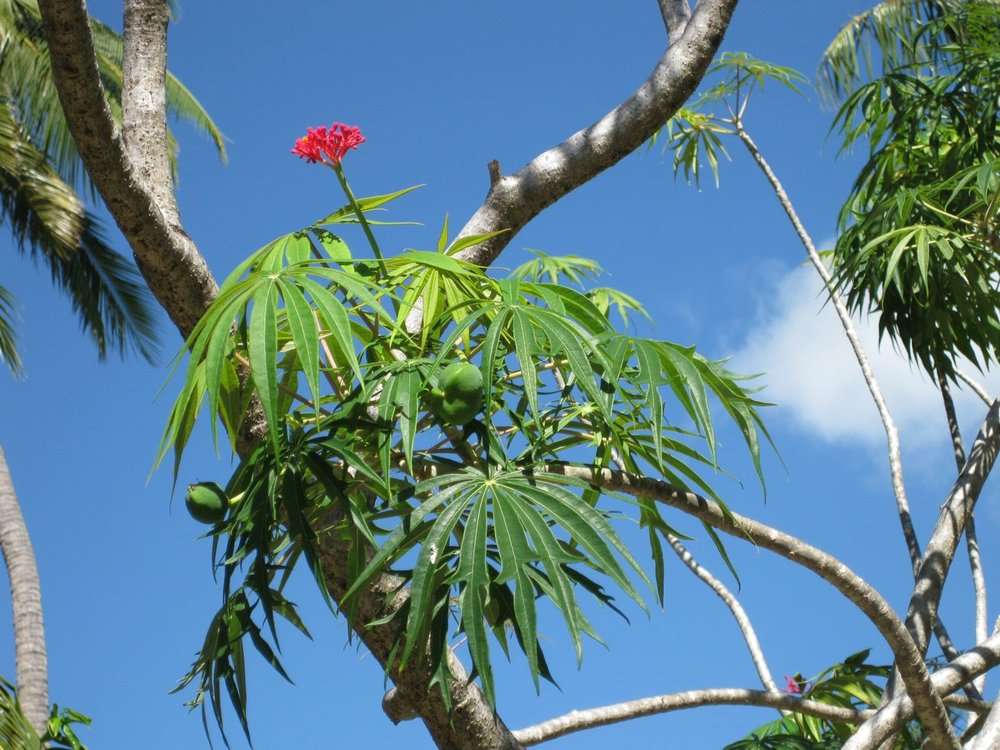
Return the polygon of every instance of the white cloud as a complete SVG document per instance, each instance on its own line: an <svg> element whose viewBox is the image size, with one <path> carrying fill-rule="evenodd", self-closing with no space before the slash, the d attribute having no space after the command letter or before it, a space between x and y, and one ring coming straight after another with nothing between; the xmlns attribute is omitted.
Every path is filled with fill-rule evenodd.
<svg viewBox="0 0 1000 750"><path fill-rule="evenodd" d="M824 303L821 282L812 267L803 265L783 275L763 299L758 317L731 361L736 372L764 372L765 399L777 403L779 413L794 420L800 427L828 441L885 441L879 418L833 307ZM895 352L888 338L879 349L876 320L872 317L855 323L890 409L906 444L912 447L941 439L944 428L943 410L937 390L928 377L910 365L906 358ZM981 419L985 406L968 390L954 394L959 414ZM997 393L1000 378L992 377L986 383L990 393ZM978 429L978 421L965 428ZM976 371L968 366L965 370L971 374Z"/></svg>

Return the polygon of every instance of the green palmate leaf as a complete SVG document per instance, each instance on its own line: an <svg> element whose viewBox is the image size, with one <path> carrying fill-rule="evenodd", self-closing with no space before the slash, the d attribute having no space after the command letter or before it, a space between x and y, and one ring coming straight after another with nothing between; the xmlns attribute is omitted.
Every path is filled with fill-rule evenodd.
<svg viewBox="0 0 1000 750"><path fill-rule="evenodd" d="M273 441L249 452L225 488L236 502L212 532L226 603L241 590L247 603L218 618L188 681L219 721L226 696L242 711L247 693L244 652L248 644L281 674L277 626L283 616L304 632L304 624L280 592L299 561L305 561L322 595L355 622L380 575L391 571L408 591L403 608L362 626L376 628L395 619L388 660L394 670L419 663L432 677L430 686L448 690L447 656L456 623L465 639L475 675L491 701L495 698L490 631L506 656L513 642L522 649L536 690L541 677L552 680L538 635L538 598L558 608L579 660L585 635L600 639L584 612L585 599L625 616L618 592L643 605L634 576L650 585L645 572L616 533L614 505L620 497L542 470L550 462L590 460L600 468L615 464L717 498L701 472L716 463L710 400L718 402L739 426L759 468L757 402L739 379L687 346L620 335L608 320L612 306L623 316L642 308L623 293L578 291L550 281L583 281L598 267L576 258L543 258L499 281L450 254L488 237L449 241L446 221L433 252L409 251L377 262L354 260L338 238L314 226L273 239L233 271L187 343L186 377L163 439L178 459L206 395L212 420L220 418L233 445L248 401L255 394L268 421ZM630 501L625 506L655 535L650 544L659 598L665 588L660 534L674 533L653 503ZM341 539L349 549L343 568L347 593L334 603L326 588L320 539ZM424 320L419 337L403 327L418 307ZM376 210L389 195L368 200L364 210Z"/></svg>
<svg viewBox="0 0 1000 750"><path fill-rule="evenodd" d="M835 41L836 50L828 55L828 70L858 88L845 98L835 121L845 148L867 141L869 156L840 212L840 234L833 257L836 283L853 312L877 312L880 333L886 334L926 370L952 378L956 356L990 364L1000 353L1000 293L993 282L1000 266L992 236L996 158L1000 144L1000 127L997 123L1000 67L1000 4L993 2L942 2L881 3ZM877 49L880 66L866 70L853 66L845 51L868 44Z"/></svg>
<svg viewBox="0 0 1000 750"><path fill-rule="evenodd" d="M540 250L528 250L537 257L513 269L510 274L511 278L534 282L547 281L551 284L556 285L565 280L582 287L587 281L603 274L603 268L595 261L575 255L551 255Z"/></svg>

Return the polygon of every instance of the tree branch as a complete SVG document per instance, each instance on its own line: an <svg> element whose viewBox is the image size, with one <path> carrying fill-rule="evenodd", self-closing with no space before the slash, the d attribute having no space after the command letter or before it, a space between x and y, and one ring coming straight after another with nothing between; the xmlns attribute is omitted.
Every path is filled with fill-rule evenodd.
<svg viewBox="0 0 1000 750"><path fill-rule="evenodd" d="M927 650L929 631L937 616L937 610L944 584L960 538L967 525L986 479L992 468L1000 448L1000 398L990 408L963 469L942 508L935 528L925 550L920 570L907 612L906 625L922 654Z"/></svg>
<svg viewBox="0 0 1000 750"><path fill-rule="evenodd" d="M170 164L166 119L166 100L165 85L167 65L167 37L169 10L166 0L125 0L123 32L122 138L128 158L137 173L138 181L148 189L167 222L177 231L181 224L175 196Z"/></svg>
<svg viewBox="0 0 1000 750"><path fill-rule="evenodd" d="M533 746L577 732L654 715L704 706L731 705L775 708L784 713L793 712L828 720L858 724L874 714L873 710L860 711L802 698L785 693L732 688L695 690L651 697L583 710L575 710L561 716L515 731L514 735L523 746ZM943 697L944 702L950 705L985 712L991 710L988 704L955 697Z"/></svg>
<svg viewBox="0 0 1000 750"><path fill-rule="evenodd" d="M824 719L858 724L864 719L864 713L850 709L801 698L786 693L734 688L719 688L688 691L651 697L584 710L578 710L514 732L514 736L524 746L532 746L580 731L648 716L697 707L725 705L756 706L796 712Z"/></svg>
<svg viewBox="0 0 1000 750"><path fill-rule="evenodd" d="M665 26L668 32L668 44L673 45L682 37L685 29L691 17L691 10L688 0L657 0Z"/></svg>
<svg viewBox="0 0 1000 750"><path fill-rule="evenodd" d="M458 237L504 230L503 234L460 252L456 257L483 266L488 266L529 221L560 198L615 164L644 143L686 101L701 80L720 44L738 0L700 0L679 39L670 45L648 78L631 97L589 127L572 135L559 145L540 154L514 174L504 176L492 185L484 202L461 230ZM661 11L666 4L672 14L682 4L676 0L661 0Z"/></svg>
<svg viewBox="0 0 1000 750"><path fill-rule="evenodd" d="M921 548L913 523L904 483L898 430L885 401L882 392L841 295L837 292L831 276L820 256L810 235L797 213L781 182L753 140L744 128L740 116L735 115L734 122L736 133L768 181L806 251L810 261L823 281L854 354L879 415L886 435L891 482L897 506L897 510L914 577L917 578L922 559ZM946 657L953 660L959 654L942 621L935 619L931 625Z"/></svg>
<svg viewBox="0 0 1000 750"><path fill-rule="evenodd" d="M948 694L971 682L977 677L1000 664L1000 631L996 631L990 638L964 653L947 665L933 674L932 681L935 690L940 694ZM871 750L878 747L900 730L913 714L912 700L908 695L895 698L877 711L873 717L865 722L847 741L841 750Z"/></svg>
<svg viewBox="0 0 1000 750"><path fill-rule="evenodd" d="M587 482L595 486L661 502L699 519L720 531L752 542L808 569L830 583L861 610L877 628L893 652L905 686L914 702L915 712L928 734L931 748L958 748L957 742L952 735L947 712L940 698L931 688L930 677L923 658L906 628L880 593L868 584L837 558L784 532L730 511L724 512L717 503L690 492L677 489L661 481L608 469L557 463L544 465L538 469Z"/></svg>
<svg viewBox="0 0 1000 750"><path fill-rule="evenodd" d="M769 669L753 625L739 601L722 582L700 564L675 536L668 535L667 540L679 558L692 573L709 586L731 611L743 636L752 660L764 688L770 693L780 693Z"/></svg>
<svg viewBox="0 0 1000 750"><path fill-rule="evenodd" d="M994 750L1000 746L1000 697L994 703L992 708L979 731L966 746L966 750Z"/></svg>
<svg viewBox="0 0 1000 750"><path fill-rule="evenodd" d="M975 643L984 642L988 636L988 615L986 583L976 529L974 515L970 514L965 531L970 568L975 600ZM948 382L939 367L936 372L952 442L957 469L960 473L965 466L966 458L958 419ZM985 687L985 676L981 676L973 683L981 697Z"/></svg>
<svg viewBox="0 0 1000 750"><path fill-rule="evenodd" d="M988 406L992 405L992 400L983 386L977 382L967 374L962 371L956 369L955 373L958 378L968 385L973 392Z"/></svg>
<svg viewBox="0 0 1000 750"><path fill-rule="evenodd" d="M66 119L82 159L109 210L135 254L136 261L152 292L185 338L219 290L195 244L157 201L162 191L146 182L143 175L160 157L152 152L157 146L156 136L134 138L129 147L148 156L141 165L134 163L111 116L99 76L85 0L39 0L54 77ZM158 34L166 35L154 13L134 13L128 19L133 39L126 38L132 80L147 85L155 76L152 69L162 62L153 49ZM147 96L146 115L156 106L155 101L161 95L151 91L122 92L137 122L144 107L139 100ZM150 3L134 3L137 10Z"/></svg>
<svg viewBox="0 0 1000 750"><path fill-rule="evenodd" d="M921 558L919 542L914 528L904 483L898 429L889 411L879 385L844 302L837 292L830 273L823 262L810 235L801 220L777 176L737 117L734 124L738 136L771 185L776 196L806 251L810 261L825 285L862 373L864 379L877 410L886 434L891 481L904 538L915 574Z"/></svg>

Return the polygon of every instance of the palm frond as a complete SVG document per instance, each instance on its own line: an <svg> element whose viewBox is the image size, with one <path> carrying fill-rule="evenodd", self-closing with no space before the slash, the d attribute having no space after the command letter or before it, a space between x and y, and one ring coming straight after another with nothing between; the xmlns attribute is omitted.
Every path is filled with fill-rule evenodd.
<svg viewBox="0 0 1000 750"><path fill-rule="evenodd" d="M104 237L98 220L87 211L71 187L62 180L17 122L10 107L0 103L0 221L8 225L20 251L44 262L57 286L67 293L84 329L94 340L102 359L110 349L122 353L132 350L151 360L156 351L155 319L149 295L134 265L111 248Z"/></svg>
<svg viewBox="0 0 1000 750"><path fill-rule="evenodd" d="M19 120L65 181L73 185L83 183L94 192L84 170L61 108L53 77L37 4L34 0L6 0L0 4L0 93L15 105ZM121 122L122 40L112 29L96 20L91 21L99 70L108 96L108 105L113 117ZM219 128L190 91L174 76L167 72L166 91L168 113L206 133L213 140L222 161L226 160L225 139ZM176 172L176 141L168 131L172 167Z"/></svg>
<svg viewBox="0 0 1000 750"><path fill-rule="evenodd" d="M946 35L922 33L929 22L959 8L965 0L883 0L867 10L851 18L836 35L822 55L817 75L820 91L830 101L842 100L859 82L878 76L886 70L929 63L942 42L949 41ZM975 0L981 5L999 5L1000 0Z"/></svg>
<svg viewBox="0 0 1000 750"><path fill-rule="evenodd" d="M22 372L22 363L16 345L16 337L13 320L15 313L13 295L5 288L0 285L0 358L17 378Z"/></svg>

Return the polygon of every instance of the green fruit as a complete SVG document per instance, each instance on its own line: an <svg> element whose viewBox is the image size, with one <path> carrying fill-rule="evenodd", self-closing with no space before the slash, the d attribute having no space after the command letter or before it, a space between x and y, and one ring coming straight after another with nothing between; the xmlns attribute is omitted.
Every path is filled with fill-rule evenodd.
<svg viewBox="0 0 1000 750"><path fill-rule="evenodd" d="M436 415L446 422L456 425L463 425L471 421L482 407L483 399L483 381L480 369L468 363L457 362L446 367L438 379L440 387L432 390L429 397L430 406Z"/></svg>
<svg viewBox="0 0 1000 750"><path fill-rule="evenodd" d="M439 379L440 387L447 399L455 399L462 398L469 399L477 397L482 398L483 380L481 370L477 367L468 363L456 362L445 368Z"/></svg>
<svg viewBox="0 0 1000 750"><path fill-rule="evenodd" d="M224 520L229 504L226 493L218 484L211 482L189 484L185 500L186 507L193 518L201 523L213 525Z"/></svg>

